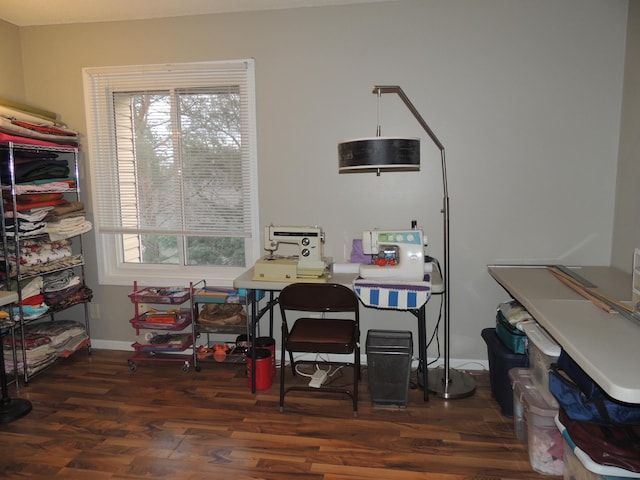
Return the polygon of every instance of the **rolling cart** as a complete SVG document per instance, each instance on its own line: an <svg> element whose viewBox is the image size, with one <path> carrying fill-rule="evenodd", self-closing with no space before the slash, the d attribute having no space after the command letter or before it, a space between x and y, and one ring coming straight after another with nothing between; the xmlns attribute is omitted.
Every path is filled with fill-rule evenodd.
<svg viewBox="0 0 640 480"><path fill-rule="evenodd" d="M149 330L144 336L144 340L139 340L133 343L134 354L127 360L132 371L136 371L138 362L173 362L182 364L181 370L185 373L189 371L193 357L191 353L184 353L193 346L193 338L191 327L193 315L192 304L193 283L186 287L139 287L134 281L134 291L128 296L134 305L134 317L129 320L136 332L136 336L140 336L140 330Z"/></svg>

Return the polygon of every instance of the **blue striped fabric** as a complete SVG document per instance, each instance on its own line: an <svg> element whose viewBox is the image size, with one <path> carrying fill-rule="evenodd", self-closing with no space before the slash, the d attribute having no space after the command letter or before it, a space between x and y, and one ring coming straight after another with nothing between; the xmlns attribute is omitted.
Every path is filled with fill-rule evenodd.
<svg viewBox="0 0 640 480"><path fill-rule="evenodd" d="M384 281L373 281L370 279L357 278L354 282L354 290L364 305L378 308L382 308L402 310L412 310L421 308L428 300L431 294L431 282L429 274L426 274L422 282Z"/></svg>

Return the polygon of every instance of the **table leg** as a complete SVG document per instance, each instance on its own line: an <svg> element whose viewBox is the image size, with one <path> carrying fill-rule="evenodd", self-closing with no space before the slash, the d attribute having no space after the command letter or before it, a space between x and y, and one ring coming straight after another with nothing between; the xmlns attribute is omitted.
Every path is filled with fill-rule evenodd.
<svg viewBox="0 0 640 480"><path fill-rule="evenodd" d="M255 341L258 323L267 312L269 313L269 326L270 336L273 337L273 308L278 303L274 296L273 290L270 293L270 297L266 305L261 310L259 307L260 300L256 290L252 289L247 289L246 304L250 311L250 330L249 337L251 341L250 356L246 361L251 361L252 372L255 372ZM255 375L252 375L251 388L252 393L256 393L256 379Z"/></svg>
<svg viewBox="0 0 640 480"><path fill-rule="evenodd" d="M250 289L248 292L248 299L250 303L251 314L250 323L250 333L249 338L251 346L250 349L250 358L247 360L251 362L251 370L252 374L251 383L251 392L256 393L256 376L255 351L256 347L255 344L257 320L257 314L256 295L255 290Z"/></svg>
<svg viewBox="0 0 640 480"><path fill-rule="evenodd" d="M3 353L4 349L2 338L6 332L3 330L0 334L0 363L0 380L2 391L2 398L0 401L0 423L3 424L11 422L19 418L28 413L32 410L32 405L29 400L17 398L10 398L8 390L8 385L5 367L4 357Z"/></svg>
<svg viewBox="0 0 640 480"><path fill-rule="evenodd" d="M418 374L420 373L420 369L422 369L422 384L424 401L428 401L428 379L427 356L427 344L426 321L426 309L424 305L415 313L418 321L418 335L419 355Z"/></svg>

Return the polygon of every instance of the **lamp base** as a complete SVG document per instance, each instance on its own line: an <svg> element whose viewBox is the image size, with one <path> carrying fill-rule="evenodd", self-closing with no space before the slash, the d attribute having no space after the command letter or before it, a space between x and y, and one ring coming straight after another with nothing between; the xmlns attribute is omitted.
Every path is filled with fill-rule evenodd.
<svg viewBox="0 0 640 480"><path fill-rule="evenodd" d="M446 399L455 399L464 398L470 396L475 392L476 386L475 381L468 373L453 369L449 369L449 381L445 383L445 370L441 366L428 372L428 389L437 396Z"/></svg>
<svg viewBox="0 0 640 480"><path fill-rule="evenodd" d="M21 399L3 399L0 403L0 424L4 424L9 423L29 413L32 409L32 405L30 401L25 399Z"/></svg>

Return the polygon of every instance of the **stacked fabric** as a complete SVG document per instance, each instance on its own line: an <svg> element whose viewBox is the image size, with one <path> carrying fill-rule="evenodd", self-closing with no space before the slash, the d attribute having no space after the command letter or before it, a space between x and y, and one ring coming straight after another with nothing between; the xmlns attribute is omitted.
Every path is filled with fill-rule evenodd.
<svg viewBox="0 0 640 480"><path fill-rule="evenodd" d="M9 102L0 99L0 176L4 185L15 184L15 191L3 191L5 222L9 235L13 236L17 233L22 237L29 237L48 233L51 240L67 238L91 231L92 225L84 217L84 206L78 202L68 202L63 193L74 191L76 187L76 170L70 167L69 155L72 151L70 147L77 147L79 134L59 122L55 114L28 106ZM48 213L57 207L69 208L76 213L65 218L57 218L45 219ZM57 147L52 149L20 148L9 149L9 141L16 144L36 146Z"/></svg>
<svg viewBox="0 0 640 480"><path fill-rule="evenodd" d="M24 344L17 335L15 339L16 344L17 366L18 372L24 373L25 366L24 359L26 355L26 370L30 376L52 364L60 357L65 357L79 349L88 342L89 337L83 324L70 320L57 320L30 324L25 327L25 340ZM14 372L13 366L12 340L11 336L5 336L3 340L4 344L4 359L7 372Z"/></svg>
<svg viewBox="0 0 640 480"><path fill-rule="evenodd" d="M24 373L25 367L24 359L26 354L26 369L29 376L41 370L54 363L58 357L55 349L51 344L51 340L46 336L30 334L25 334L24 341L18 336L15 337L15 351L17 363L16 367L19 373ZM15 373L14 369L13 346L12 338L8 336L3 337L4 349L4 358L6 371L11 374Z"/></svg>
<svg viewBox="0 0 640 480"><path fill-rule="evenodd" d="M92 290L83 283L80 276L76 275L72 268L60 271L44 276L43 283L42 292L45 304L53 311L59 311L76 304L90 302L92 299L93 294Z"/></svg>
<svg viewBox="0 0 640 480"><path fill-rule="evenodd" d="M21 302L24 320L34 319L46 314L49 309L44 300L44 297L42 293L43 281L43 276L38 276L27 281L21 282L22 301ZM12 308L13 312L14 320L19 321L20 309L16 306Z"/></svg>
<svg viewBox="0 0 640 480"><path fill-rule="evenodd" d="M17 274L17 264L19 263L21 275L35 275L49 272L82 264L83 259L82 255L73 255L71 240L67 239L52 241L45 237L41 238L24 240L21 245L20 251L18 256L15 248L15 244L10 244L8 250L8 258L5 258L4 252L0 252L0 260L9 263L12 278Z"/></svg>
<svg viewBox="0 0 640 480"><path fill-rule="evenodd" d="M40 275L28 280L21 281L19 288L16 281L11 282L10 286L11 290L20 290L22 294L21 306L24 320L30 320L38 318L46 314L60 311L77 304L91 302L93 295L92 290L83 283L79 275L75 273L73 268L67 269L44 275ZM20 310L19 306L13 306L12 311L14 320L19 321Z"/></svg>
<svg viewBox="0 0 640 480"><path fill-rule="evenodd" d="M640 479L640 404L621 402L610 397L566 352L562 351L557 362L551 365L549 375L549 388L559 405L559 412L556 418L556 423L567 443L590 471L604 471L603 467L615 468L615 472L605 478L631 477Z"/></svg>
<svg viewBox="0 0 640 480"><path fill-rule="evenodd" d="M68 160L59 158L59 154L51 151L27 150L16 149L14 153L13 164L13 174L16 186L15 198L8 190L3 192L5 223L9 237L18 233L22 239L48 233L50 240L69 238L92 230L92 224L86 220L83 203L78 201L68 201L63 194L75 188L76 180L69 176L70 170ZM8 148L0 148L0 174L5 184L11 176Z"/></svg>
<svg viewBox="0 0 640 480"><path fill-rule="evenodd" d="M9 288L20 292L20 304L7 309L13 320L25 320L25 334L15 341L15 351L12 338L2 338L11 348L5 350L5 355L10 355L8 370L14 370L14 354L19 362L18 370L30 375L47 366L60 356L73 351L89 340L84 327L76 322L62 321L36 323L38 319L76 304L91 301L92 293L74 272L74 268L85 263L82 254L73 254L71 238L88 231L93 227L85 218L84 206L79 200L77 185L78 167L78 134L59 122L53 113L0 99L0 178L2 185L3 219L8 240L0 251L0 261L5 263L0 270L0 278L4 280Z"/></svg>
<svg viewBox="0 0 640 480"><path fill-rule="evenodd" d="M21 238L34 237L46 233L45 230L46 224L44 220L47 215L47 210L40 208L24 212L17 211L15 219L13 211L5 211L5 223L7 236L14 237L16 233L16 228L18 234Z"/></svg>
<svg viewBox="0 0 640 480"><path fill-rule="evenodd" d="M0 105L0 141L5 140L21 141L14 138L28 139L34 142L44 142L53 144L70 145L77 145L79 136L77 132L68 128L66 125L58 121L55 114L32 108L26 105L20 105L15 103L3 102Z"/></svg>
<svg viewBox="0 0 640 480"><path fill-rule="evenodd" d="M70 353L72 353L82 346L89 338L84 325L82 323L70 320L56 320L52 321L40 322L26 326L26 331L30 334L48 338L50 339L51 345L55 350L58 356L66 356Z"/></svg>

